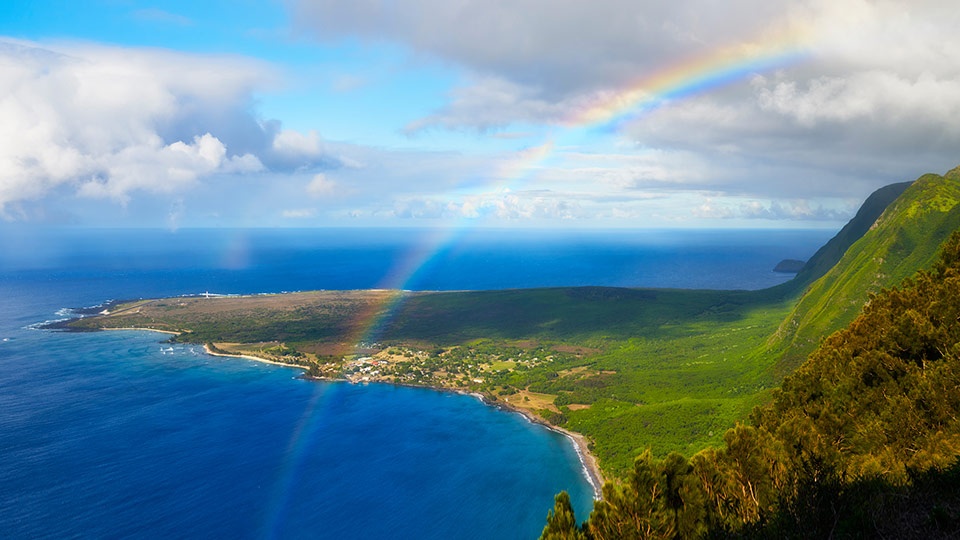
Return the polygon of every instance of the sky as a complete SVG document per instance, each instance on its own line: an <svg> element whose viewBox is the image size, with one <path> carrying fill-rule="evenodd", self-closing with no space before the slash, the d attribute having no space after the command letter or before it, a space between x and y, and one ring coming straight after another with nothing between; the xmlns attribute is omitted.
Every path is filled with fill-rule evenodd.
<svg viewBox="0 0 960 540"><path fill-rule="evenodd" d="M566 228L838 228L874 189L960 165L960 11L949 1L715 0L262 0L141 2L137 0L8 0L0 14L0 226L191 227L259 227L446 226Z"/></svg>

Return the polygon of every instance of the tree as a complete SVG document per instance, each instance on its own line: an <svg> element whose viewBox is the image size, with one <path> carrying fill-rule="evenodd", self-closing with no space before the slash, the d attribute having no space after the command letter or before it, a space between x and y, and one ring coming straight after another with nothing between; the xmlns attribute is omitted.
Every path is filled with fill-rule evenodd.
<svg viewBox="0 0 960 540"><path fill-rule="evenodd" d="M568 493L562 490L555 498L555 502L554 509L548 512L547 523L542 532L541 536L541 540L584 540L586 537L577 523Z"/></svg>
<svg viewBox="0 0 960 540"><path fill-rule="evenodd" d="M705 503L706 499L703 487L699 482L692 465L685 457L673 451L659 466L664 484L664 499L667 518L671 521L670 528L674 531L673 538L695 538L701 535L706 529L706 512Z"/></svg>

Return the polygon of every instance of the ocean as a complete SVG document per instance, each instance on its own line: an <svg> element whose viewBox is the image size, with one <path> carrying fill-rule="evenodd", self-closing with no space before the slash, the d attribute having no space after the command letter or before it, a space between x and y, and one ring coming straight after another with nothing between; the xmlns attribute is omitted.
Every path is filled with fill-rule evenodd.
<svg viewBox="0 0 960 540"><path fill-rule="evenodd" d="M68 316L70 308L96 305L107 300L205 293L236 294L322 289L401 288L416 290L467 290L586 285L735 289L761 289L790 279L771 270L783 258L807 259L835 232L827 230L676 231L436 231L416 229L103 230L97 229L41 229L7 225L0 227L0 473L0 538L234 537L239 538L536 538L558 491L569 491L579 518L588 516L593 494L571 441L516 414L486 406L474 397L416 388L304 381L295 369L205 355L199 347L166 344L164 335L141 331L78 333L38 330L38 323Z"/></svg>

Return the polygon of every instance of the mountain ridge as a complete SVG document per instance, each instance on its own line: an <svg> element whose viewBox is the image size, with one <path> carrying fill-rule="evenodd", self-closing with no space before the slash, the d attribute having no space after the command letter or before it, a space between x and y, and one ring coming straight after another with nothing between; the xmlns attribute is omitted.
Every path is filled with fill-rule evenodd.
<svg viewBox="0 0 960 540"><path fill-rule="evenodd" d="M832 240L820 250L789 286L795 288L806 287L789 316L785 319L769 342L771 353L782 355L774 371L781 377L796 368L821 340L850 323L874 294L897 284L920 269L929 268L936 258L939 245L955 230L960 229L960 166L941 176L933 173L923 175L913 182L890 185L877 191L864 204L864 209L834 239L846 236L847 241L867 223L881 203L899 190L900 194L890 202L860 236L856 238L828 270L817 276L827 262L833 259L842 243Z"/></svg>

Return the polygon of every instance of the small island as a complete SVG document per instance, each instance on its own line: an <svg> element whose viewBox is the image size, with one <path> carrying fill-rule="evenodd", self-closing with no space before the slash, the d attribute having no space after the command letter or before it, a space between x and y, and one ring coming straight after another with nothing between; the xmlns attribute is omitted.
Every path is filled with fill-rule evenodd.
<svg viewBox="0 0 960 540"><path fill-rule="evenodd" d="M774 267L773 272L793 274L799 273L807 263L804 261L793 259L785 259L781 261Z"/></svg>

